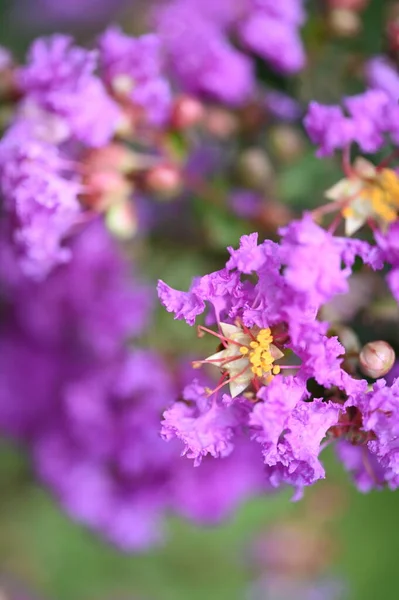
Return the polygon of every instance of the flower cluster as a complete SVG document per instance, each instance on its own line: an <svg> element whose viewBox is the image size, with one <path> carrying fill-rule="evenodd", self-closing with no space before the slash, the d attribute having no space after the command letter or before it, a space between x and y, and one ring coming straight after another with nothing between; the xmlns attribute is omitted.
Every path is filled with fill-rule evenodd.
<svg viewBox="0 0 399 600"><path fill-rule="evenodd" d="M124 36L118 29L110 29L99 39L99 50L88 50L74 45L70 37L61 34L36 40L30 48L25 66L12 69L12 91L17 99L12 122L0 143L0 186L3 200L7 233L19 256L20 267L25 274L36 279L44 278L54 266L69 260L69 254L64 243L73 230L90 217L89 209L110 211L111 225L122 214L124 222L128 219L130 207L128 201L134 186L120 175L147 165L127 150L116 153L111 145L106 161L93 167L94 157L106 150L116 135L138 121L158 125L167 119L171 105L171 94L168 82L162 77L159 41L155 35L135 39ZM93 203L93 195L101 200Z"/></svg>
<svg viewBox="0 0 399 600"><path fill-rule="evenodd" d="M298 71L304 66L305 56L298 30L304 21L304 13L301 0L290 0L279 6L268 0L245 0L237 3L233 0L225 0L217 3L207 0L200 2L193 0L176 0L156 10L156 21L157 29L164 42L169 59L172 73L183 88L191 92L198 93L230 105L241 105L253 92L255 81L254 66L248 53L252 52L270 63L273 68L280 72L291 73ZM235 48L230 41L230 36L234 36L240 41L241 49Z"/></svg>
<svg viewBox="0 0 399 600"><path fill-rule="evenodd" d="M1 327L0 378L0 427L2 432L24 442L31 451L38 476L53 492L71 517L94 529L124 550L142 550L162 540L165 511L174 511L198 521L215 521L226 515L243 499L265 488L261 462L245 439L224 466L217 461L205 461L205 469L199 472L180 459L178 444L166 445L159 436L160 416L165 407L172 404L178 393L176 383L158 352L130 347L127 343L141 334L148 323L152 302L149 288L133 278L114 241L101 222L96 221L73 239L70 262L53 271L44 283L6 277L8 270L2 275L2 301L7 318ZM227 498L223 492L226 485L231 491ZM29 378L20 377L23 372L32 373Z"/></svg>
<svg viewBox="0 0 399 600"><path fill-rule="evenodd" d="M322 305L337 295L348 291L348 281L355 256L359 256L374 269L382 267L382 258L365 242L356 243L335 237L315 224L309 214L282 230L280 244L267 240L258 245L256 234L242 237L238 251L229 247L230 257L224 269L194 280L189 292L175 291L161 281L158 287L159 297L169 312L193 325L197 316L210 306L209 320L216 321L218 332L199 326L201 334L209 332L219 340L222 349L194 366L205 363L219 368L222 374L219 385L211 392L197 386L186 388L186 403L178 403L164 414L163 434L166 439L177 437L185 443L184 452L198 464L204 455L227 456L232 450L236 436L246 434L260 444L269 480L275 486L285 483L295 486L299 494L304 487L325 476L319 458L322 441L345 412L345 400L365 392L366 381L352 377L342 366L345 350L336 337L329 334L329 323L318 321L317 315ZM312 392L312 380L320 386L319 396ZM217 393L228 384L230 393Z"/></svg>

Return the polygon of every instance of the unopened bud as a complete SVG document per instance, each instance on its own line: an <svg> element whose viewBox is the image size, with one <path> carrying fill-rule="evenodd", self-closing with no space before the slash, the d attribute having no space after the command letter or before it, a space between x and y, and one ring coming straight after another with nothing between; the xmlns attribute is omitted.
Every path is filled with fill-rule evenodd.
<svg viewBox="0 0 399 600"><path fill-rule="evenodd" d="M365 345L361 351L359 358L360 363L360 367L363 373L371 378L376 379L385 375L390 371L395 361L395 353L392 347L387 342L379 340L371 342Z"/></svg>
<svg viewBox="0 0 399 600"><path fill-rule="evenodd" d="M173 126L177 129L185 129L196 125L201 122L204 117L204 108L202 103L195 98L187 95L182 95L176 99L172 111L171 121Z"/></svg>
<svg viewBox="0 0 399 600"><path fill-rule="evenodd" d="M87 168L93 171L117 171L121 173L126 174L135 169L137 165L137 161L136 154L127 147L121 144L113 143L105 147L90 151L86 156L85 161Z"/></svg>
<svg viewBox="0 0 399 600"><path fill-rule="evenodd" d="M241 183L246 187L253 189L261 190L265 188L270 182L273 175L273 167L266 153L262 149L255 147L248 149L241 153L237 165L238 173Z"/></svg>
<svg viewBox="0 0 399 600"><path fill-rule="evenodd" d="M336 8L331 11L329 17L329 28L333 34L339 37L354 37L361 31L361 20L357 12L344 8Z"/></svg>
<svg viewBox="0 0 399 600"><path fill-rule="evenodd" d="M132 184L127 181L123 176L116 172L108 171L98 171L90 174L86 181L87 192L86 197L87 203L96 210L103 210L112 205L125 199L131 194L132 188Z"/></svg>
<svg viewBox="0 0 399 600"><path fill-rule="evenodd" d="M128 201L121 201L111 206L106 214L106 224L111 233L120 239L124 240L132 238L136 233L138 228L136 215L132 203Z"/></svg>
<svg viewBox="0 0 399 600"><path fill-rule="evenodd" d="M164 199L169 199L175 197L181 192L182 186L182 179L180 171L174 165L162 164L164 165L159 165L148 171L145 180L146 185L149 191L154 193Z"/></svg>
<svg viewBox="0 0 399 600"><path fill-rule="evenodd" d="M234 114L223 108L217 107L211 107L206 111L205 118L205 125L209 133L220 139L227 139L233 136L238 131L238 121Z"/></svg>
<svg viewBox="0 0 399 600"><path fill-rule="evenodd" d="M305 147L303 138L298 130L294 126L281 124L282 125L277 125L272 128L269 135L272 147L278 158L287 163L292 162L302 155L303 155Z"/></svg>
<svg viewBox="0 0 399 600"><path fill-rule="evenodd" d="M280 227L287 225L293 218L292 211L285 205L280 202L273 200L264 203L260 212L259 219L267 230L275 232Z"/></svg>

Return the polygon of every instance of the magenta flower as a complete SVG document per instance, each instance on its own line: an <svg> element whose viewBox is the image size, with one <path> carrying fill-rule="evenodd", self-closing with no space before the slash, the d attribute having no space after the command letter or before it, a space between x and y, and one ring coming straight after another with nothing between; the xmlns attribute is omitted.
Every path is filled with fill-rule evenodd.
<svg viewBox="0 0 399 600"><path fill-rule="evenodd" d="M300 496L302 488L325 476L319 457L323 441L340 422L345 412L342 399L357 397L365 392L366 382L352 377L342 367L343 348L336 337L329 335L328 324L317 320L317 312L329 300L348 291L348 281L355 255L370 255L369 262L375 267L382 267L381 255L372 256L371 249L365 242L357 243L334 237L315 224L307 214L302 220L294 222L281 231L281 244L266 240L258 245L257 234L242 237L237 251L229 247L230 257L224 269L194 280L189 292L176 291L159 281L158 293L161 301L170 312L192 325L200 314L210 307L209 322L216 321L217 332L200 325L198 329L201 335L208 333L214 335L220 343L217 352L193 366L212 365L221 371L220 382L213 391L195 387L186 388L185 402L177 402L164 414L163 433L165 439L179 438L184 444L183 453L198 462L206 454L223 457L231 452L237 439L246 432L261 444L266 465L265 477L274 487L285 483L294 486ZM326 391L331 390L329 399L313 397L307 385L314 380ZM219 395L226 385L230 392Z"/></svg>
<svg viewBox="0 0 399 600"><path fill-rule="evenodd" d="M162 74L161 41L155 34L149 34L136 38L125 36L119 28L114 27L107 30L101 37L99 41L100 55L100 62L102 73L107 84L115 93L127 97L135 104L144 110L150 123L159 125L165 122L169 115L172 98L171 90L168 82Z"/></svg>

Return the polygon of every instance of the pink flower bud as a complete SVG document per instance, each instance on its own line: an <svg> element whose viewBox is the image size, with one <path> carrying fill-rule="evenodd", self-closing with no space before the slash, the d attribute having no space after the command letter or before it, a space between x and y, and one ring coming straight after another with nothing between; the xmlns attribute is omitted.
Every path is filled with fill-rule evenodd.
<svg viewBox="0 0 399 600"><path fill-rule="evenodd" d="M220 107L208 107L205 117L205 125L210 134L219 139L227 139L233 136L238 131L238 122L236 117L232 112Z"/></svg>
<svg viewBox="0 0 399 600"><path fill-rule="evenodd" d="M173 126L177 129L185 129L194 126L201 122L204 117L204 108L201 102L195 98L187 95L182 95L176 99L173 107L171 120Z"/></svg>
<svg viewBox="0 0 399 600"><path fill-rule="evenodd" d="M365 345L361 351L359 356L360 366L361 369L364 374L372 378L376 379L383 376L389 372L395 361L395 353L392 347L387 342L379 340L371 342Z"/></svg>
<svg viewBox="0 0 399 600"><path fill-rule="evenodd" d="M96 210L103 210L115 203L119 202L129 196L132 190L132 186L123 176L116 172L99 171L91 173L86 182L87 191L85 195L87 204Z"/></svg>
<svg viewBox="0 0 399 600"><path fill-rule="evenodd" d="M145 181L147 187L150 192L152 192L165 199L173 198L179 194L182 188L182 180L180 172L176 166L165 164L161 164L148 171Z"/></svg>
<svg viewBox="0 0 399 600"><path fill-rule="evenodd" d="M330 8L335 9L339 8L340 9L345 9L353 11L360 11L366 8L366 7L370 0L328 0L328 5L329 3Z"/></svg>
<svg viewBox="0 0 399 600"><path fill-rule="evenodd" d="M121 173L128 173L135 169L137 161L135 154L127 147L121 144L112 143L103 148L93 150L88 153L85 160L88 169L95 171L117 171Z"/></svg>

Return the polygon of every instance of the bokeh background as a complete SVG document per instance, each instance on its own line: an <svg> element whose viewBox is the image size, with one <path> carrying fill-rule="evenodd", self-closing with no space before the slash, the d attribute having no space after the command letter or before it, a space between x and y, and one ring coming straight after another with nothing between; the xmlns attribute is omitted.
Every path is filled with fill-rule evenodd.
<svg viewBox="0 0 399 600"><path fill-rule="evenodd" d="M363 495L356 491L335 460L331 448L324 451L329 480L307 491L301 503L291 503L289 491L253 500L242 507L232 519L220 526L201 528L171 517L168 524L169 534L165 546L142 555L123 554L72 521L62 512L53 498L35 480L25 451L4 439L0 449L0 598L41 598L51 600L134 600L236 600L249 598L254 581L262 571L262 561L253 549L260 538L266 538L274 525L281 522L310 523L309 530L304 526L298 548L299 554L305 551L312 534L312 516L325 507L326 513L319 535L334 549L328 552L328 578L342 583L342 597L355 600L392 599L399 597L399 492L381 491ZM306 3L310 16L303 33L309 57L308 67L298 76L289 80L275 79L272 83L304 103L313 98L329 103L362 89L361 67L363 60L384 50L382 33L388 0L371 0L360 14L360 26L348 35L327 28L324 1ZM168 225L162 233L153 231L141 253L141 270L153 282L160 276L176 288L186 288L193 274L203 273L223 260L226 245L235 245L240 234L251 230L251 223L244 222L222 202L204 202L200 195L190 199L190 211L197 215L200 228L196 235L176 238L173 224L179 211L171 205L163 208ZM0 4L1 42L21 58L30 42L37 35L59 31L70 31L81 41L88 42L110 22L119 20L125 31L135 33L145 31L148 2L136 0L2 0ZM323 190L340 177L340 166L334 160L322 161L317 159L299 124L271 130L263 145L273 157L273 199L291 214L319 204ZM195 337L192 331L159 309L148 334L147 344L169 352L171 340L180 353L191 353ZM394 333L398 328L396 315L393 319Z"/></svg>

